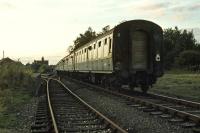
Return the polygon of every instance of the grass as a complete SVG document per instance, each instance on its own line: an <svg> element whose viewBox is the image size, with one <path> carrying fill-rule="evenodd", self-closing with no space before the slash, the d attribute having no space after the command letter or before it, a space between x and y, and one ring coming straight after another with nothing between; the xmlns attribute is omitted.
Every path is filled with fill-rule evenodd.
<svg viewBox="0 0 200 133"><path fill-rule="evenodd" d="M32 77L31 78L32 70L28 68L20 63L11 61L13 62L9 62L2 64L0 64L0 130L5 129L14 129L19 126L18 117L17 117L20 110L24 105L30 101L33 96L34 89L35 83Z"/></svg>
<svg viewBox="0 0 200 133"><path fill-rule="evenodd" d="M29 93L22 90L10 89L4 89L6 90L1 90L0 103L0 128L9 128L16 127L18 126L17 119L17 112L21 111L20 110L20 107L25 104L29 102L31 98L31 95Z"/></svg>
<svg viewBox="0 0 200 133"><path fill-rule="evenodd" d="M198 74L186 72L183 73L179 72L175 71L177 72L167 72L163 77L159 78L157 82L151 90L151 91L161 93L166 94L183 98L194 100L200 102L200 74Z"/></svg>

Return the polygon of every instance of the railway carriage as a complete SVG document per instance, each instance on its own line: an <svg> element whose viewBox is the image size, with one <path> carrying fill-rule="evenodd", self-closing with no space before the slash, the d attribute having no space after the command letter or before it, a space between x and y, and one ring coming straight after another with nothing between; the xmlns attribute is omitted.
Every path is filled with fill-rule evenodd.
<svg viewBox="0 0 200 133"><path fill-rule="evenodd" d="M144 20L134 20L130 21L124 22L118 25L106 33L100 36L75 50L70 54L58 62L56 69L59 74L68 74L75 77L87 80L94 83L98 84L102 84L106 86L113 86L117 88L121 88L121 85L127 84L131 87L129 88L140 87L145 93L151 85L155 83L157 78L163 75L163 56L162 52L163 46L163 33L162 28L158 25L152 22Z"/></svg>

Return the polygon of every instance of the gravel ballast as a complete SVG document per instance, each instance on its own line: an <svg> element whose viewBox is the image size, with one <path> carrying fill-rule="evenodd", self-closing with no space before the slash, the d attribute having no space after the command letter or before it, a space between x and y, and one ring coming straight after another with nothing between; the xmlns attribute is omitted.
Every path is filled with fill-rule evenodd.
<svg viewBox="0 0 200 133"><path fill-rule="evenodd" d="M82 98L96 109L112 120L113 120L123 128L130 132L139 133L192 133L192 132L191 128L183 128L177 123L171 123L169 122L165 119L161 118L158 116L154 116L142 111L142 110L135 107L128 106L126 103L125 99L98 91L95 91L91 89L87 89L90 88L82 85L78 85L72 82L63 79L62 81L72 90Z"/></svg>
<svg viewBox="0 0 200 133"><path fill-rule="evenodd" d="M9 127L5 129L0 129L0 133L30 133L31 131L31 126L34 121L34 118L37 107L38 102L38 98L36 97L35 97L31 99L29 103L26 104L21 107L20 106L20 111L18 112L16 112L17 118L17 123L16 127L13 127L9 128Z"/></svg>
<svg viewBox="0 0 200 133"><path fill-rule="evenodd" d="M17 131L21 133L26 133L31 132L31 126L34 121L34 119L35 113L37 109L38 99L39 98L35 97L29 102L31 103L26 104L18 114L18 120L19 126L17 127Z"/></svg>

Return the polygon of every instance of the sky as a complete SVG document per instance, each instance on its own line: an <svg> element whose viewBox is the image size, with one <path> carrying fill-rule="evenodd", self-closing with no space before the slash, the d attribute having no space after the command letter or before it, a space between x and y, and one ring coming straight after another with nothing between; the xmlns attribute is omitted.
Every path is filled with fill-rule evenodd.
<svg viewBox="0 0 200 133"><path fill-rule="evenodd" d="M50 64L55 64L63 57L67 54L67 48L74 43L73 42L79 34L87 30L89 26L93 29L98 32L107 25L114 26L125 20L144 19L152 21L164 28L168 28L177 26L180 28L200 28L200 0L191 0L187 1L177 0L115 0L0 0L0 53L3 53L3 49L5 52L5 57L9 57L15 60L19 60L23 63L32 63L35 58L37 60L44 56L44 58L49 60ZM4 54L0 54L1 59Z"/></svg>

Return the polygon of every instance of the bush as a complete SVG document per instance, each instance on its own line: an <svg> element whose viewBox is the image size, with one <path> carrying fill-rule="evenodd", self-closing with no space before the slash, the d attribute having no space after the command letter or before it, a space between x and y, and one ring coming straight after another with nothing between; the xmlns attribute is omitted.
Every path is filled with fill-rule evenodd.
<svg viewBox="0 0 200 133"><path fill-rule="evenodd" d="M32 78L31 77L32 72L31 69L28 68L21 64L22 63L14 62L16 63L12 63L4 64L0 65L0 71L1 69L0 78L0 85L2 89L9 88L24 88L28 86L26 85L32 86L33 82ZM28 83L26 82L29 81Z"/></svg>
<svg viewBox="0 0 200 133"><path fill-rule="evenodd" d="M179 61L177 61L180 66L183 67L187 67L188 69L192 68L197 67L200 65L200 52L192 50L188 50L181 52L179 56L180 57L176 59Z"/></svg>
<svg viewBox="0 0 200 133"><path fill-rule="evenodd" d="M164 30L163 35L164 50L163 52L164 60L165 66L164 64L165 69L170 70L171 68L175 68L177 67L175 63L176 63L176 58L178 58L181 52L185 51L186 50L198 50L199 52L200 45L198 45L195 39L192 31L182 30L178 29L178 27L173 28L169 28Z"/></svg>
<svg viewBox="0 0 200 133"><path fill-rule="evenodd" d="M30 101L33 95L34 91L34 86L36 86L36 83L32 77L32 70L29 68L18 62L16 62L12 61L12 62L1 63L0 66L0 128L12 127L13 125L14 127L18 126L18 124L17 113L20 112L22 106Z"/></svg>
<svg viewBox="0 0 200 133"><path fill-rule="evenodd" d="M166 70L169 70L173 67L174 63L175 57L177 57L177 51L173 50L169 52L168 52L164 58L165 62L164 60L164 66Z"/></svg>

